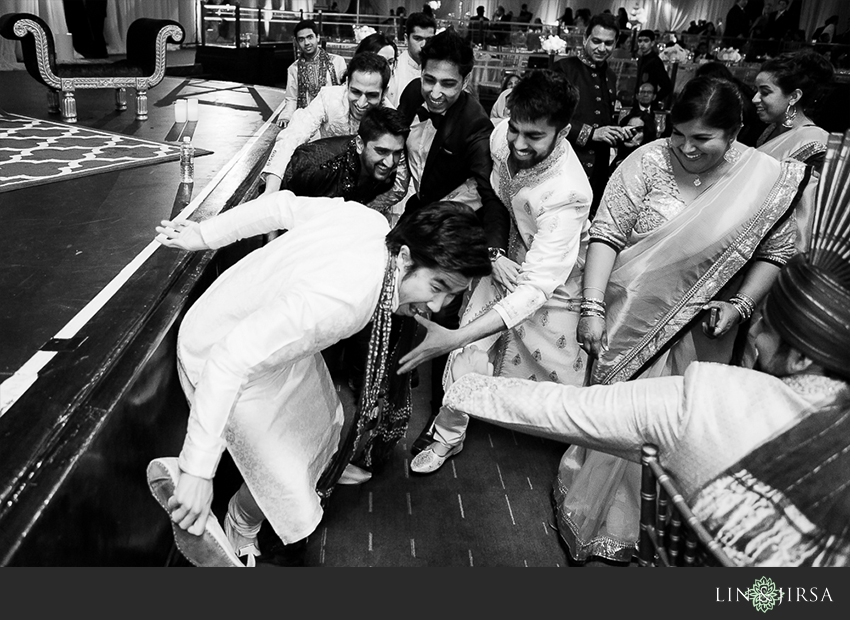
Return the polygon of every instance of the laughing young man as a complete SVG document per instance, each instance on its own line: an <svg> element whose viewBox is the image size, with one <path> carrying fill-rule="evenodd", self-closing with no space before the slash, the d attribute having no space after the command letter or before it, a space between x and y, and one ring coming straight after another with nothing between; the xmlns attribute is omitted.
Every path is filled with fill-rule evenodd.
<svg viewBox="0 0 850 620"><path fill-rule="evenodd" d="M305 108L296 110L290 123L279 133L262 173L266 181L266 194L280 189L282 179L294 151L300 145L319 138L357 134L362 117L366 110L382 104L389 105L385 97L391 74L390 68L386 59L373 52L364 52L354 56L349 63L346 82L337 86L327 86L321 89L317 97Z"/></svg>
<svg viewBox="0 0 850 620"><path fill-rule="evenodd" d="M436 311L469 286L471 279L491 273L483 231L469 207L449 202L427 205L390 231L386 218L368 207L334 198L303 198L283 190L246 203L202 223L165 221L157 229L167 247L196 251L219 248L244 238L284 228L289 232L249 254L221 275L187 312L178 334L178 371L190 408L188 430L179 459L155 459L148 468L148 480L155 497L170 515L178 547L189 560L200 566L242 566L235 552L275 565L303 565L307 536L315 530L323 515L320 491L325 498L354 452L365 468L383 461L405 430L410 411L408 376L397 376L395 361L403 351L405 327L393 347L390 326L391 315L409 316ZM362 330L371 320L373 324L363 389L358 407L357 439L338 447L344 412L320 351ZM215 471L226 448L246 481L230 501L223 531L210 511Z"/></svg>
<svg viewBox="0 0 850 620"><path fill-rule="evenodd" d="M472 343L488 353L500 376L582 385L585 374L585 355L574 338L579 316L582 269L586 247L591 190L578 158L565 137L578 99L578 92L561 73L537 70L521 80L510 96L512 115L495 128L489 142L493 162L492 183L503 203L512 210L510 255L501 256L492 276L482 278L472 293L459 329L452 332L417 316L430 332L422 344L402 359L401 372L430 357L455 350ZM434 425L433 442L412 460L411 469L418 473L433 473L462 448L469 416L453 409L442 407Z"/></svg>
<svg viewBox="0 0 850 620"><path fill-rule="evenodd" d="M497 257L506 250L510 218L508 211L493 190L490 179L493 165L490 155L489 140L493 125L480 103L464 90L470 79L474 61L473 48L454 30L446 30L430 39L421 50L422 69L421 78L411 82L401 96L399 110L412 125L407 142L407 154L411 181L402 219L414 213L424 205L440 200L455 200L473 207L485 228L489 246ZM441 375L446 359L436 358L432 368L432 416L436 416L442 397ZM446 327L457 327L460 299L433 319Z"/></svg>

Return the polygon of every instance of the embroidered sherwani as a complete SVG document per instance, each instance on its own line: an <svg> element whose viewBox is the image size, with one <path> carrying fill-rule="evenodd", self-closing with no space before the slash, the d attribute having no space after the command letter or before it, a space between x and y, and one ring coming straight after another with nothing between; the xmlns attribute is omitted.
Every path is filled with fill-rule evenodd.
<svg viewBox="0 0 850 620"><path fill-rule="evenodd" d="M290 121L295 111L299 108L298 103L300 87L298 77L298 71L299 61L297 60L288 67L286 87L284 97L284 107L280 114L281 120ZM345 59L339 55L327 53L335 74L336 82L340 83L347 69ZM321 66L318 53L312 61L306 61L307 67L306 72L315 87L319 82L317 72ZM325 85L332 85L334 81L331 71L327 69L324 82ZM308 88L304 95L305 106L313 100Z"/></svg>
<svg viewBox="0 0 850 620"><path fill-rule="evenodd" d="M521 266L516 289L509 293L489 275L477 282L460 322L465 325L494 308L508 328L475 344L478 348L488 351L499 376L581 385L585 377L585 355L578 345L576 337L591 196L590 185L578 159L567 140L561 140L548 158L531 168L512 174L508 165L509 151L506 135L509 122L505 119L494 129L490 145L493 167L491 184L512 215L508 257ZM436 420L435 435L449 446L462 441L468 420L465 414L443 407Z"/></svg>
<svg viewBox="0 0 850 620"><path fill-rule="evenodd" d="M261 174L271 174L282 178L296 148L300 145L317 139L337 136L356 135L361 121L353 119L350 115L350 106L348 98L348 84L341 84L337 86L327 86L321 89L318 96L305 108L296 110L288 126L279 132L266 164ZM382 105L393 107L385 97Z"/></svg>
<svg viewBox="0 0 850 620"><path fill-rule="evenodd" d="M555 65L555 69L561 71L579 91L579 101L571 121L571 128L568 137L578 156L591 183L594 195L594 209L601 199L608 177L608 169L610 158L610 146L606 143L592 140L593 129L617 124L614 108L616 83L616 76L606 62L596 65L582 51L580 55L559 60Z"/></svg>
<svg viewBox="0 0 850 620"><path fill-rule="evenodd" d="M338 199L297 197L285 190L265 196L201 223L201 234L209 247L220 248L236 240L284 228L289 232L250 254L222 274L189 310L180 328L178 339L178 369L191 409L187 434L178 462L182 471L212 479L225 446L231 454L257 503L285 544L300 540L313 531L323 515L315 485L337 448L343 417L342 407L319 351L362 330L371 319L378 302L388 258L385 237L390 228L384 216L364 206Z"/></svg>

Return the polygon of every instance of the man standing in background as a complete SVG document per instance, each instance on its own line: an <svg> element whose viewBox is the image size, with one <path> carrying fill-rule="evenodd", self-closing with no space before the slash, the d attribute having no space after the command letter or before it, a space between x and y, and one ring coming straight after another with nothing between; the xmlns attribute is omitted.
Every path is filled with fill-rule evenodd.
<svg viewBox="0 0 850 620"><path fill-rule="evenodd" d="M393 77L393 84L389 91L394 94L391 102L393 106L398 107L401 94L411 81L420 77L421 67L420 52L423 46L436 33L436 20L423 13L412 13L407 19L405 28L407 48L399 57Z"/></svg>
<svg viewBox="0 0 850 620"><path fill-rule="evenodd" d="M286 88L284 99L284 107L277 120L279 126L286 127L296 109L305 108L316 96L321 88L328 85L339 85L346 70L345 60L340 56L327 53L320 45L321 39L317 25L311 20L303 20L294 27L295 40L300 52L300 58L288 67Z"/></svg>
<svg viewBox="0 0 850 620"><path fill-rule="evenodd" d="M565 58L555 63L555 69L565 74L571 83L577 87L580 93L579 102L572 119L568 137L590 181L593 192L593 200L589 214L592 219L599 204L609 176L610 148L626 138L627 130L618 126L614 110L616 76L606 62L611 55L619 34L615 17L609 13L594 16L588 24L583 46L578 56Z"/></svg>

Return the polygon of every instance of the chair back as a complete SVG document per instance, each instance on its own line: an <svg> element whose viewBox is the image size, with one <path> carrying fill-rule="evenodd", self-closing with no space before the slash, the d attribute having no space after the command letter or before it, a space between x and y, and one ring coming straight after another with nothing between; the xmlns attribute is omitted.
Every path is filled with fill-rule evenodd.
<svg viewBox="0 0 850 620"><path fill-rule="evenodd" d="M658 462L658 447L652 444L645 444L642 449L642 470L640 524L638 555L640 565L644 567L666 566L700 566L704 565L735 566L733 562L723 551L693 513L670 477Z"/></svg>
<svg viewBox="0 0 850 620"><path fill-rule="evenodd" d="M132 22L128 29L127 36L127 64L142 68L142 75L153 75L160 63L164 68L166 47L166 41L159 45L160 32L168 26L173 26L179 29L179 36L171 29L172 34L165 35L172 43L180 43L185 37L185 32L181 24L176 21L146 18L139 18ZM163 55L159 60L157 54Z"/></svg>

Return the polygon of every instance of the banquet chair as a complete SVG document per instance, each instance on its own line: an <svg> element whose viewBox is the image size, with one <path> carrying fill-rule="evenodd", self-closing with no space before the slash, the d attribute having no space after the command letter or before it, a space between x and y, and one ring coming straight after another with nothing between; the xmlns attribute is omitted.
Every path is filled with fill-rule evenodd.
<svg viewBox="0 0 850 620"><path fill-rule="evenodd" d="M76 89L115 89L116 110L127 110L126 88L133 87L136 93L136 120L147 120L147 91L161 82L165 75L167 42L180 43L184 38L184 29L177 21L141 18L130 24L127 34L127 50L126 59L115 61L86 61L61 64L57 61L53 34L47 24L38 16L26 13L10 13L0 17L0 35L8 39L21 41L25 66L32 77L48 87L48 109L50 113L59 113L61 92L61 115L64 122L75 123L77 119L75 93Z"/></svg>
<svg viewBox="0 0 850 620"><path fill-rule="evenodd" d="M713 566L731 567L735 565L692 512L671 478L658 461L658 447L652 444L645 444L642 448L641 461L642 465L640 527L638 550L638 562L642 567Z"/></svg>

